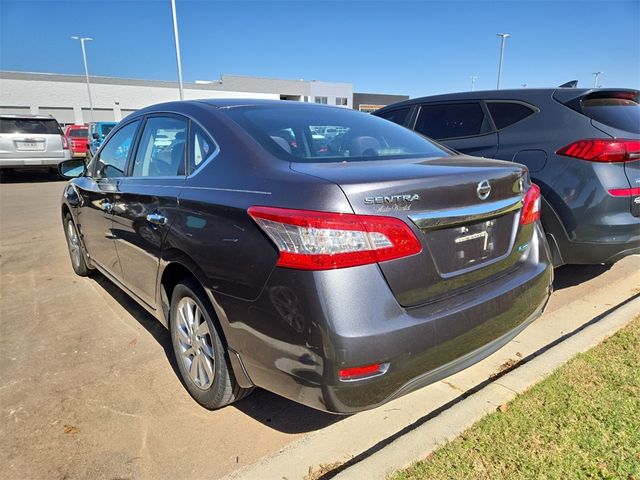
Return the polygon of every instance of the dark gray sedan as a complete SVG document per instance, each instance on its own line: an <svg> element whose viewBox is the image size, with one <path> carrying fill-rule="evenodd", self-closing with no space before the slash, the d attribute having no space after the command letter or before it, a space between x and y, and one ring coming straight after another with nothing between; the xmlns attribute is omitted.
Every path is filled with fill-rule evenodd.
<svg viewBox="0 0 640 480"><path fill-rule="evenodd" d="M550 295L552 277L550 254L541 229L539 188L531 183L525 166L458 155L392 122L350 110L290 102L239 100L205 100L161 104L141 110L118 123L87 167L75 159L62 164L61 173L73 178L64 189L61 212L74 271L83 276L99 270L158 318L169 330L183 383L194 398L207 408L218 408L235 401L258 386L315 408L343 414L372 408L473 364L505 344L541 313ZM329 139L318 132L337 132Z"/></svg>

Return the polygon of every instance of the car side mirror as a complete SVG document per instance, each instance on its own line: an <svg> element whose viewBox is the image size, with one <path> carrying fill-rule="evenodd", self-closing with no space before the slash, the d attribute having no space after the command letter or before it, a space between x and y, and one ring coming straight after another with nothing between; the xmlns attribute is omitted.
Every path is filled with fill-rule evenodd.
<svg viewBox="0 0 640 480"><path fill-rule="evenodd" d="M93 139L98 140L100 139L100 137L98 133L93 133L92 136Z"/></svg>
<svg viewBox="0 0 640 480"><path fill-rule="evenodd" d="M76 178L84 175L86 171L86 167L85 162L81 159L71 159L60 162L58 165L58 171L60 175L64 178L69 179Z"/></svg>

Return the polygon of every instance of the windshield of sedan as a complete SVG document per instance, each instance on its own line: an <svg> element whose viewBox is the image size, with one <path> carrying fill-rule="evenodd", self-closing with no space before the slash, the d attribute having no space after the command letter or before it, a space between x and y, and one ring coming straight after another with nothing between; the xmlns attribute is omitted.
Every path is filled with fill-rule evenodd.
<svg viewBox="0 0 640 480"><path fill-rule="evenodd" d="M267 150L282 159L294 162L345 162L383 160L397 158L439 157L451 155L448 151L422 136L396 124L374 116L347 109L311 106L307 107L295 105L290 108L279 106L259 106L226 108L222 110L228 115Z"/></svg>

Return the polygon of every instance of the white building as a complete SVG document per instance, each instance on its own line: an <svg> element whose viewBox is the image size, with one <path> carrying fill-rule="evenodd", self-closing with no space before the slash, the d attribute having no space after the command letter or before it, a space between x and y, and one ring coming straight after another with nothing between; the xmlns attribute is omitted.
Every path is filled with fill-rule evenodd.
<svg viewBox="0 0 640 480"><path fill-rule="evenodd" d="M0 113L26 114L51 114L62 124L80 124L92 121L85 76L4 71L0 73ZM184 84L184 99L219 98L250 98L291 100L336 105L352 109L353 101L353 88L351 84L298 80L287 80L231 75L223 75L219 81L200 81ZM178 82L116 78L91 76L90 81L93 106L93 121L118 121L134 111L149 105L179 99Z"/></svg>

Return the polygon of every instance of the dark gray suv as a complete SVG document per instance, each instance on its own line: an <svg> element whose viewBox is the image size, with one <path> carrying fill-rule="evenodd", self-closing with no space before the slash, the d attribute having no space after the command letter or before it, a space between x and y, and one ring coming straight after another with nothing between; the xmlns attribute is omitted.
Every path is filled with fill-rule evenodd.
<svg viewBox="0 0 640 480"><path fill-rule="evenodd" d="M289 102L242 100L208 100L170 103L141 109L116 125L86 169L81 159L63 163L61 173L75 177L64 189L61 210L73 269L82 276L97 268L169 327L181 379L194 398L207 408L217 408L240 398L256 385L312 407L345 413L371 408L474 363L506 343L542 312L550 294L552 275L550 256L539 221L539 191L520 164L455 155L412 131L375 117L346 109ZM315 131L336 132L329 141Z"/></svg>
<svg viewBox="0 0 640 480"><path fill-rule="evenodd" d="M460 152L476 156L508 160L526 165L534 182L540 186L543 197L542 221L553 255L555 265L569 264L612 263L626 255L640 252L640 91L628 89L590 89L559 88L555 89L528 89L468 92L419 98L388 106L374 113L379 116L405 126L434 139Z"/></svg>

